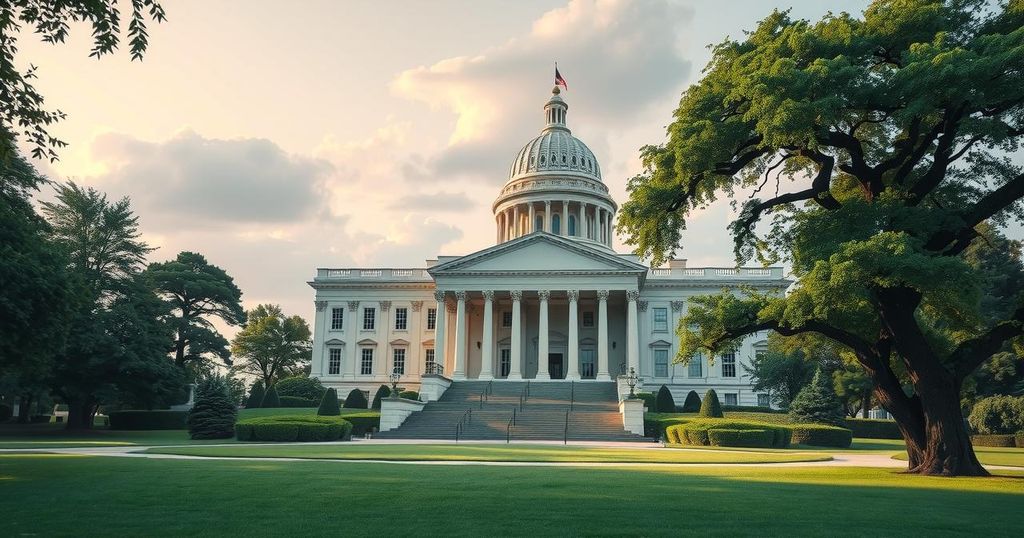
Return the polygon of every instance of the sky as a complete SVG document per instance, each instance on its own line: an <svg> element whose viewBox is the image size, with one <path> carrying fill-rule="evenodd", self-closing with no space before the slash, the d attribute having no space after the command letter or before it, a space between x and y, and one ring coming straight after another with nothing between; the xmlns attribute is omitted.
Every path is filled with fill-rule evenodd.
<svg viewBox="0 0 1024 538"><path fill-rule="evenodd" d="M173 259L180 250L199 252L232 275L243 292L244 307L271 302L312 321L314 292L307 284L318 267L425 267L424 259L472 252L493 245L495 233L490 205L505 181L512 158L543 126L542 106L551 93L554 61L567 81L568 127L595 152L612 195L620 204L626 200L625 180L639 172L638 148L661 141L682 92L697 80L710 55L707 46L744 33L777 6L800 18L819 19L830 7L821 1L691 0L304 1L291 4L260 0L164 1L168 21L149 27L150 47L143 62L132 62L124 51L97 61L89 58L89 28L75 25L66 44L51 47L27 31L19 38L19 66L38 65L37 86L48 105L68 114L51 132L69 143L56 163L35 162L49 178L74 181L132 201L154 261ZM734 215L724 200L690 217L677 255L693 266L733 266L727 225ZM866 2L832 2L831 9L860 13ZM616 237L617 251L629 251Z"/></svg>

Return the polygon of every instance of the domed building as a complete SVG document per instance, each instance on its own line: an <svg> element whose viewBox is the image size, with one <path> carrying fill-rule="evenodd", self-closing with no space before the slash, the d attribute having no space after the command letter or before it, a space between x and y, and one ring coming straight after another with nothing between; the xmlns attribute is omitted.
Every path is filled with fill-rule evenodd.
<svg viewBox="0 0 1024 538"><path fill-rule="evenodd" d="M487 380L485 392L517 390L524 381L560 383L603 383L622 396L630 370L640 378L639 385L653 391L666 384L680 404L691 389L702 395L713 387L725 405L769 406L768 394L754 392L742 367L765 347L765 334L749 337L741 347L710 362L704 356L685 365L672 363L678 344L674 331L690 296L717 293L724 287L744 285L766 292L781 292L789 285L780 268L687 267L685 260L672 260L667 267L648 268L633 255L613 251L613 223L618 207L603 179L598 158L567 126L568 106L557 87L543 107L543 128L514 155L505 184L492 204L497 237L493 247L460 256L439 256L420 267L386 268L319 268L310 285L315 289L315 319L311 374L343 396L355 387L370 393L394 377L405 390L419 390L422 401L436 399L445 390L457 395Z"/></svg>

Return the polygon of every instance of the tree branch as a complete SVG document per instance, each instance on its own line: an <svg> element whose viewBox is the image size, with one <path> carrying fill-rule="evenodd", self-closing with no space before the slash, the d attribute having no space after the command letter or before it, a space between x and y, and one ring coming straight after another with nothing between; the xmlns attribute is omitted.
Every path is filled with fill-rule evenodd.
<svg viewBox="0 0 1024 538"><path fill-rule="evenodd" d="M955 375L961 380L971 373L982 363L1000 350L1006 341L1024 334L1024 306L1018 308L1010 319L997 324L983 334L963 342L952 352L951 357L955 362Z"/></svg>
<svg viewBox="0 0 1024 538"><path fill-rule="evenodd" d="M964 249L977 234L974 229L978 224L1020 200L1024 195L1024 172L983 197L969 210L959 215L963 222L963 226L956 230L943 230L933 235L924 246L931 251L941 251L946 255L957 255ZM951 248L947 248L950 244L956 242Z"/></svg>

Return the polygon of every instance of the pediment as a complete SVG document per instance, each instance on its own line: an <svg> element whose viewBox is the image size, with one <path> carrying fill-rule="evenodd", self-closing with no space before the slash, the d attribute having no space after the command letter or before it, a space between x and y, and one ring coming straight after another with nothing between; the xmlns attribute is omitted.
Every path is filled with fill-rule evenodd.
<svg viewBox="0 0 1024 538"><path fill-rule="evenodd" d="M542 232L537 232L472 254L448 261L430 269L430 274L458 274L520 272L574 273L581 272L646 273L646 267L621 257L614 253L573 240Z"/></svg>
<svg viewBox="0 0 1024 538"><path fill-rule="evenodd" d="M326 341L324 345L333 346L341 346L345 345L345 342L341 340L334 338L331 339Z"/></svg>
<svg viewBox="0 0 1024 538"><path fill-rule="evenodd" d="M395 339L388 343L393 346L408 346L409 342L403 339Z"/></svg>
<svg viewBox="0 0 1024 538"><path fill-rule="evenodd" d="M649 347L670 347L672 346L671 342L661 339L654 341L649 344Z"/></svg>
<svg viewBox="0 0 1024 538"><path fill-rule="evenodd" d="M367 338L360 340L356 343L361 346L376 346L377 342L374 340Z"/></svg>
<svg viewBox="0 0 1024 538"><path fill-rule="evenodd" d="M423 346L432 347L436 344L434 339L427 339L429 340L424 340L422 343Z"/></svg>

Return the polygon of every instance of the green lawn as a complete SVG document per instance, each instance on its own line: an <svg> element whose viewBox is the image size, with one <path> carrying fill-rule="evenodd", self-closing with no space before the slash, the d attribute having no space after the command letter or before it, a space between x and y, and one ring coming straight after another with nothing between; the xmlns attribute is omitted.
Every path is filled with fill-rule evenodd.
<svg viewBox="0 0 1024 538"><path fill-rule="evenodd" d="M833 536L1019 536L1020 509L1024 504L1024 472L998 478L952 479L903 475L890 470L850 468L756 468L752 467L582 468L402 465L324 462L162 460L36 455L0 455L0 535L82 536L370 535L523 536L573 535L726 536L748 535Z"/></svg>
<svg viewBox="0 0 1024 538"><path fill-rule="evenodd" d="M463 445L431 444L418 445L406 444L385 445L377 444L351 443L352 444L257 446L245 445L223 446L198 446L150 449L146 452L202 456L334 459L416 460L518 461L533 462L681 463L770 463L804 461L824 461L832 458L821 453L789 451L753 451L749 449L732 451L693 449L664 449L618 448L546 445L519 445L467 444Z"/></svg>
<svg viewBox="0 0 1024 538"><path fill-rule="evenodd" d="M983 464L996 465L1015 466L1024 468L1024 449L1020 448L996 447L989 447L975 446L974 449L978 458ZM893 456L897 459L905 460L909 457L904 453Z"/></svg>

